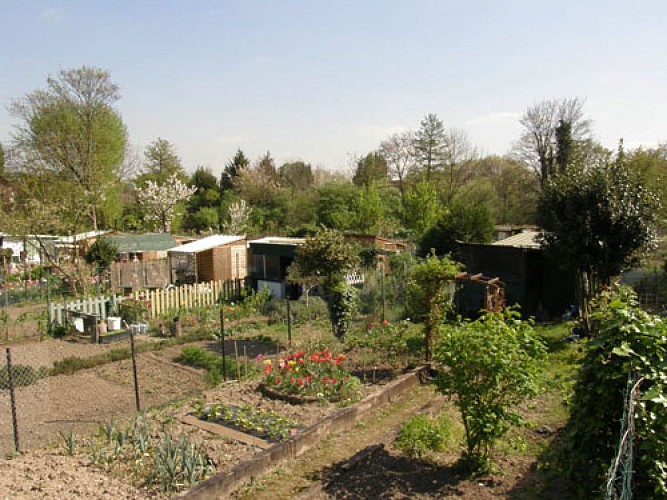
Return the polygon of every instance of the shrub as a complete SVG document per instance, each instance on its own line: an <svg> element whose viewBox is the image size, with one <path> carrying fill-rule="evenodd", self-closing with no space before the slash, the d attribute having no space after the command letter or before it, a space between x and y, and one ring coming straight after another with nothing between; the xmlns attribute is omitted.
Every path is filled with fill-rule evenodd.
<svg viewBox="0 0 667 500"><path fill-rule="evenodd" d="M467 448L465 458L470 462L484 464L495 441L504 435L512 425L520 422L520 416L511 408L527 398L538 394L539 361L546 356L546 348L535 335L531 323L519 320L519 312L510 309L498 313L488 313L473 322L464 322L447 328L436 350L435 359L444 367L439 372L436 382L439 392L449 396L456 396L455 404L460 410L465 431Z"/></svg>
<svg viewBox="0 0 667 500"><path fill-rule="evenodd" d="M618 454L619 438L622 433L621 422L634 417L634 428L628 429L634 440L631 444L634 476L631 480L636 498L667 498L667 362L667 326L661 318L648 314L637 307L634 293L622 286L613 291L604 292L593 308L591 318L598 332L596 338L586 345L585 357L576 382L572 404L572 411L563 448L562 461L566 474L578 488L578 493L583 497L601 496L610 466ZM634 385L636 393L636 403L628 411L628 394Z"/></svg>
<svg viewBox="0 0 667 500"><path fill-rule="evenodd" d="M442 451L446 443L452 439L451 421L444 415L432 420L425 415L419 415L409 420L402 425L398 433L394 445L411 458L421 459L428 451Z"/></svg>
<svg viewBox="0 0 667 500"><path fill-rule="evenodd" d="M177 358L177 362L197 368L205 369L207 372L204 379L212 386L219 384L222 380L222 361L221 356L212 353L202 348L194 346L184 346L181 351L181 355ZM237 363L232 357L225 357L225 371L229 376L237 373Z"/></svg>

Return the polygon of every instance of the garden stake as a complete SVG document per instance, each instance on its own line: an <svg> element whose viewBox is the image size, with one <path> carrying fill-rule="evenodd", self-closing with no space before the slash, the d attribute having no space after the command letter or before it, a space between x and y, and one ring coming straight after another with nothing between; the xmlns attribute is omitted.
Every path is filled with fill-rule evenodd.
<svg viewBox="0 0 667 500"><path fill-rule="evenodd" d="M15 395L14 387L13 372L11 358L11 349L6 347L7 365L8 379L10 394L10 398L12 418L15 449L16 454L20 452L19 440L18 425L16 412ZM6 288L5 291L6 294Z"/></svg>
<svg viewBox="0 0 667 500"><path fill-rule="evenodd" d="M224 308L222 303L220 303L220 314L219 312L220 320L220 335L222 362L222 372L223 380L225 383L227 379L226 376L226 360L224 339L225 335L224 314Z"/></svg>
<svg viewBox="0 0 667 500"><path fill-rule="evenodd" d="M247 381L248 377L248 362L247 351L247 347L244 345L243 349L244 357L245 378Z"/></svg>
<svg viewBox="0 0 667 500"><path fill-rule="evenodd" d="M288 337L288 347L291 348L291 342L292 338L291 331L291 310L290 301L288 297L287 300L287 317Z"/></svg>
<svg viewBox="0 0 667 500"><path fill-rule="evenodd" d="M140 399L138 381L136 361L136 355L134 339L134 332L132 328L130 328L130 338L131 352L133 372L135 395L136 411L140 413Z"/></svg>
<svg viewBox="0 0 667 500"><path fill-rule="evenodd" d="M241 383L240 368L240 366L238 358L238 348L237 341L234 341L235 356L237 375L237 380L239 384Z"/></svg>

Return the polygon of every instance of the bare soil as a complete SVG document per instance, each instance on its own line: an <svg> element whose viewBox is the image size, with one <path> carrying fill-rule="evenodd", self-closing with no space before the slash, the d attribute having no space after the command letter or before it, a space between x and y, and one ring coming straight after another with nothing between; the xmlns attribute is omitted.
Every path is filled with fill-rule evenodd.
<svg viewBox="0 0 667 500"><path fill-rule="evenodd" d="M313 498L412 498L429 499L455 497L472 498L567 498L562 488L544 490L544 476L537 471L534 457L513 454L496 456L497 472L472 480L459 474L454 464L460 454L455 450L418 460L405 458L392 444L402 421L421 411L454 413L451 406L428 385L419 387L393 403L372 412L352 430L331 437L324 446L311 450L297 460L284 463L249 488L237 493L238 498ZM22 454L0 462L0 498L110 498L143 499L165 497L153 490L131 484L121 468L110 473L92 465L85 437L111 418L127 422L135 413L135 397L130 359L79 372L75 375L50 377L17 391L17 404ZM213 435L201 429L179 423L179 415L194 412L195 401L247 404L274 411L307 427L336 411L338 407L315 404L295 405L262 397L256 389L256 382L228 382L214 389L207 388L201 371L174 363L183 346L175 346L160 351L138 354L138 370L142 408L154 407L148 414L152 421L176 435L184 434L204 446L218 472L228 470L259 451L253 446ZM120 345L98 346L85 343L48 340L43 342L12 345L13 362L37 367L50 366L54 361L69 356L87 357ZM0 451L9 456L13 448L9 401L6 391L0 391ZM251 360L258 354L271 354L267 345L255 342L229 340L225 347L229 355L246 355ZM381 383L391 376L380 366L374 366L370 372L367 367L357 368L365 381ZM66 456L60 431L74 433L82 438L74 456ZM219 344L203 341L195 344L213 351L219 350ZM536 436L535 440L551 440L553 436ZM372 384L366 387L367 393L376 389Z"/></svg>

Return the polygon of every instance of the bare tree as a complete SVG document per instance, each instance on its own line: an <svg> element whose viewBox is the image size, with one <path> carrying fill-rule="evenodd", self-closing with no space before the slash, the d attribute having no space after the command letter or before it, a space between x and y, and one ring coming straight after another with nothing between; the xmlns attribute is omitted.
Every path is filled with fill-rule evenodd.
<svg viewBox="0 0 667 500"><path fill-rule="evenodd" d="M386 160L390 179L397 181L403 206L405 202L405 179L408 174L415 166L414 157L414 142L415 140L413 131L404 131L406 132L396 133L391 136L380 144L379 150Z"/></svg>
<svg viewBox="0 0 667 500"><path fill-rule="evenodd" d="M472 167L477 156L477 151L470 141L466 132L460 129L453 128L447 130L445 134L445 148L443 153L442 178L443 192L447 206L451 206L455 197L461 189L473 175Z"/></svg>
<svg viewBox="0 0 667 500"><path fill-rule="evenodd" d="M513 151L518 160L533 168L538 176L542 187L555 167L557 151L557 135L556 131L560 124L564 124L569 128L574 150L578 144L589 139L592 121L584 116L584 101L578 98L566 99L542 101L528 108L521 118L520 123L524 129L523 133L513 147Z"/></svg>

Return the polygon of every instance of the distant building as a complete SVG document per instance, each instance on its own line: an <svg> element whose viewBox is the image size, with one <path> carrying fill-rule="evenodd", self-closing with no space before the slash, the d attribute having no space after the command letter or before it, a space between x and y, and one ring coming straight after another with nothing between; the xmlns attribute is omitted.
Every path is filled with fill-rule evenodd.
<svg viewBox="0 0 667 500"><path fill-rule="evenodd" d="M563 312L576 302L574 276L560 269L557 263L548 257L540 245L537 231L528 230L492 244L459 243L460 258L468 273L482 273L483 275L497 277L505 284L505 296L507 305L519 304L523 317L534 317L538 320L547 320L560 317ZM460 314L472 316L477 314L484 302L483 289L473 284L465 284L457 293L457 307Z"/></svg>
<svg viewBox="0 0 667 500"><path fill-rule="evenodd" d="M169 271L171 282L175 284L197 283L209 281L244 279L248 275L247 254L247 243L245 237L233 235L213 235L179 246L174 247L168 250Z"/></svg>
<svg viewBox="0 0 667 500"><path fill-rule="evenodd" d="M268 288L274 297L281 298L289 297L294 299L299 297L299 287L295 285L290 285L286 283L287 270L296 256L297 248L305 242L304 238L270 237L248 241L249 258L250 262L249 269L249 275L256 283L256 289Z"/></svg>

